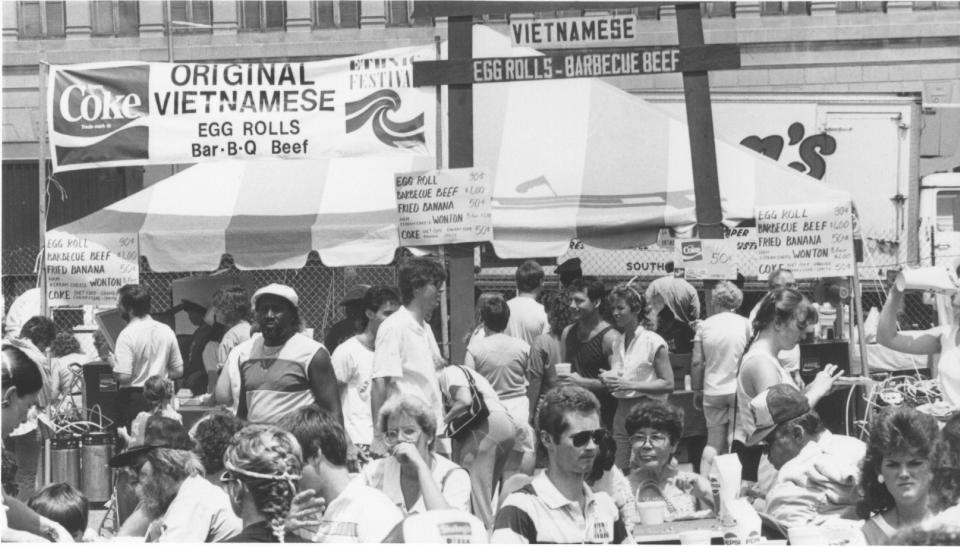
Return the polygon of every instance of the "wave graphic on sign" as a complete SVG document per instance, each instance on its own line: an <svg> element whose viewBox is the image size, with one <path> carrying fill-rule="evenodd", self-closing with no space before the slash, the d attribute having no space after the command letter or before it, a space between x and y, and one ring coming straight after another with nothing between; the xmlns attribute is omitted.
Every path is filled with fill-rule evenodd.
<svg viewBox="0 0 960 547"><path fill-rule="evenodd" d="M422 113L408 121L400 122L395 122L388 117L390 112L396 112L401 106L401 98L394 90L384 89L353 102L346 103L346 132L351 133L357 131L371 119L373 133L380 141L389 146L404 149L421 147L425 145L424 118Z"/></svg>
<svg viewBox="0 0 960 547"><path fill-rule="evenodd" d="M52 131L57 145L63 147L86 147L91 146L106 140L116 134L139 126L148 126L149 124L146 118L140 118L120 126L113 131L100 135L87 137L65 134L60 132Z"/></svg>

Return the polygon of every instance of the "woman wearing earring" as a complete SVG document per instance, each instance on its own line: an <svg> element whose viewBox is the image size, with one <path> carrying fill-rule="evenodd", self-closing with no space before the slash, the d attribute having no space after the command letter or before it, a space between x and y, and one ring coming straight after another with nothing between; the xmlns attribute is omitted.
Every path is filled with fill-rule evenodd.
<svg viewBox="0 0 960 547"><path fill-rule="evenodd" d="M734 420L734 440L730 451L738 455L742 465L742 479L757 482L762 449L756 446L746 447L746 441L756 428L750 405L752 399L773 385L786 383L803 390L811 408L830 391L836 378L842 374L834 364L827 364L808 386L798 386L792 375L783 367L777 357L780 351L793 349L805 334L806 325L816 322L818 317L817 312L801 293L793 289L777 289L767 294L761 302L753 323L754 337L742 359L737 375L736 406Z"/></svg>
<svg viewBox="0 0 960 547"><path fill-rule="evenodd" d="M862 531L869 545L885 545L900 530L917 524L931 516L930 501L930 487L933 476L931 466L931 455L939 433L936 419L907 407L885 409L871 422L869 443L862 467L861 486L865 495L857 507L857 516L867 519Z"/></svg>

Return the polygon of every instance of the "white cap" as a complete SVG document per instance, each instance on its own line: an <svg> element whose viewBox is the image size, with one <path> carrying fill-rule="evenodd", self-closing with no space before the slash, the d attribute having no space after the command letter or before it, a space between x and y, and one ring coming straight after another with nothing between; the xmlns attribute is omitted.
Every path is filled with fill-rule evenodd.
<svg viewBox="0 0 960 547"><path fill-rule="evenodd" d="M288 301L296 308L298 307L299 301L297 294L294 289L286 285L273 283L258 289L252 296L252 304L255 310L256 308L258 299L264 295L275 295Z"/></svg>

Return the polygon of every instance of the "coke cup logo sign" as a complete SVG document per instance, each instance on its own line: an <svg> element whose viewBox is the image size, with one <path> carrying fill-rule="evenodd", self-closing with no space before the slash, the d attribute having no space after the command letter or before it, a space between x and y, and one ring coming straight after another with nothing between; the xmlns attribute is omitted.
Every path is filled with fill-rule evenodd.
<svg viewBox="0 0 960 547"><path fill-rule="evenodd" d="M79 71L61 70L55 74L53 107L54 131L66 135L90 137L112 132L136 119L149 114L148 88L149 66L145 64L121 67L114 67Z"/></svg>
<svg viewBox="0 0 960 547"><path fill-rule="evenodd" d="M694 241L692 242L683 242L681 245L681 255L684 262L702 260L703 254L701 241Z"/></svg>

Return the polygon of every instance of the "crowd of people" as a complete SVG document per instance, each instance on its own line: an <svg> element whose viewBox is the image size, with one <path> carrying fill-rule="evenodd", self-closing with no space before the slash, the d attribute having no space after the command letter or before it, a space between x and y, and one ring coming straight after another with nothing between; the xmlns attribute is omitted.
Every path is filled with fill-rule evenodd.
<svg viewBox="0 0 960 547"><path fill-rule="evenodd" d="M741 495L770 520L764 533L788 533L790 528L845 521L859 528L859 541L872 545L956 540L960 532L960 417L941 426L936 419L904 405L872 410L866 440L828 432L814 408L835 386L843 371L829 364L806 385L798 375L798 344L818 314L786 269L771 274L767 293L748 316L740 314L744 293L734 282L720 282L710 291L712 315L702 318L697 290L671 274L644 286L632 280L608 289L601 280L560 269L562 288L545 290L543 269L533 260L516 268L516 296L485 292L477 299L477 324L468 337L462 363L446 360L430 323L444 295L447 277L440 261L418 256L400 263L397 287L357 286L343 298L347 318L328 329L323 344L304 334L296 290L275 282L248 294L241 286L219 288L208 308L192 302L181 303L197 330L182 354L172 328L151 317L151 295L133 284L119 289L117 305L127 323L111 349L97 339L99 357L111 366L118 388L117 425L123 447L111 460L119 524L112 537L179 542L365 542L632 543L643 502L664 502L668 521L717 517L722 508L715 484L716 458L732 452L742 465ZM10 476L32 464L12 457L7 444L37 442L36 432L23 434L37 411L73 396L71 378L83 359L78 341L43 316L31 318L3 342L2 395L4 458L2 541L94 541L106 539L90 528L88 499L69 483L52 483L19 498ZM882 336L905 351L952 351L956 330L914 336L896 332L884 310ZM174 403L177 383L220 407L186 429ZM685 443L685 412L701 413L708 429L703 455ZM682 388L687 371L694 404L684 410L669 396Z"/></svg>

